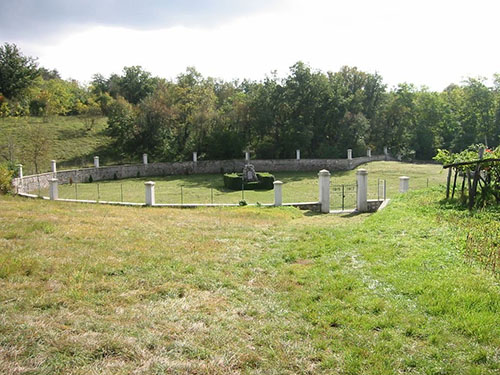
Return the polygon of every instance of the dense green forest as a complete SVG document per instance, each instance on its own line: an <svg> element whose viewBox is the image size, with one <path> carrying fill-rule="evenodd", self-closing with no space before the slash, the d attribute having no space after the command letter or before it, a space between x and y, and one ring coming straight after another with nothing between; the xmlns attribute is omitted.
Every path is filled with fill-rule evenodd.
<svg viewBox="0 0 500 375"><path fill-rule="evenodd" d="M44 118L57 115L79 116L90 130L100 116L108 116L106 133L114 139L114 152L125 157L147 152L158 160L187 160L193 151L197 151L200 159L241 158L243 150L250 150L258 158L293 158L296 149L300 149L303 157L345 157L347 148L353 148L355 156L364 155L368 147L379 154L386 145L392 154L411 159L430 160L439 148L458 152L472 144L481 142L491 147L498 147L500 132L500 75L495 75L491 87L484 78L469 78L459 84L451 84L441 92L434 92L405 82L389 89L380 75L363 72L354 67L343 66L338 72L320 72L301 62L294 64L285 78L279 78L274 72L260 81L243 80L230 82L203 76L191 66L173 81L157 77L137 66L125 67L121 75L115 74L108 77L96 73L88 86L73 80L62 80L57 71L39 67L35 59L24 56L17 46L7 43L0 47L0 116L38 116Z"/></svg>

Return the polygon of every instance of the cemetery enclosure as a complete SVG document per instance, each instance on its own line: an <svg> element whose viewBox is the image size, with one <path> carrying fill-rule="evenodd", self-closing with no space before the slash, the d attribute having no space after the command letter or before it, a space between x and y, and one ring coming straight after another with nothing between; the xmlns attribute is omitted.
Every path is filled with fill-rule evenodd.
<svg viewBox="0 0 500 375"><path fill-rule="evenodd" d="M94 168L89 168L57 171L57 177L60 184L77 183L95 181L141 177L154 176L184 175L197 174L220 174L228 172L241 172L246 162L242 160L197 161L187 162L157 163L148 163L138 164L111 166L99 165L98 158ZM309 159L249 160L255 167L257 171L280 172L290 171L305 172L317 172L322 169L326 169L330 171L344 171L353 169L360 165L371 161L392 160L388 155L370 156L347 159ZM50 172L31 176L26 176L21 179L17 178L12 181L16 192L29 192L48 187L50 179L54 178L54 173Z"/></svg>
<svg viewBox="0 0 500 375"><path fill-rule="evenodd" d="M273 190L249 191L226 191L223 186L223 180L220 174L195 175L186 175L155 177L144 177L121 180L115 180L59 186L59 198L80 199L144 203L144 182L151 180L155 181L156 204L195 204L236 204L243 199L250 204L273 204L274 194ZM403 175L410 175L410 189L418 189L445 183L446 177L440 165L417 165L394 162L375 162L362 165L369 172L368 181L368 199L376 199L382 197L382 193L376 188L384 179L387 184L387 191L388 197L394 196L399 190L399 177ZM318 201L318 171L313 172L278 172L274 173L277 180L283 181L283 203ZM330 193L330 206L332 210L342 209L341 191L343 184L345 197L344 208L351 209L355 207L355 188L356 178L355 171L334 171L331 176ZM48 195L46 189L41 189L42 195Z"/></svg>

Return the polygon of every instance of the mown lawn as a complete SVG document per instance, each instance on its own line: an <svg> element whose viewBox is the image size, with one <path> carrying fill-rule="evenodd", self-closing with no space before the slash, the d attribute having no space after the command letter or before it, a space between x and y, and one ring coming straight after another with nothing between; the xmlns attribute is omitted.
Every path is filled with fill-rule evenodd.
<svg viewBox="0 0 500 375"><path fill-rule="evenodd" d="M218 174L212 175L164 176L105 181L72 185L60 185L59 194L61 198L135 202L145 202L144 182L152 179L155 183L156 203L237 203L241 200L251 203L274 203L274 190L256 191L231 191L224 188L222 175ZM382 189L382 182L380 182L380 193L376 192L379 181L386 180L388 198L398 194L399 188L399 177L405 175L410 177L410 188L414 190L446 183L446 175L443 171L442 166L435 164L416 164L393 162L372 162L361 166L369 171L369 196L373 199L383 196ZM318 201L318 172L279 172L274 174L277 179L283 181L283 199L285 203ZM356 183L356 170L348 171L332 172L331 207L335 209L341 208L340 190L334 193L333 185L339 185L343 184L352 185ZM355 204L355 186L351 186L351 191L345 190L346 196L345 204L347 208L353 208ZM42 190L41 194L48 195L48 190Z"/></svg>
<svg viewBox="0 0 500 375"><path fill-rule="evenodd" d="M311 215L293 209L248 207L186 210L83 205L0 196L0 373L13 374L333 374L497 374L500 370L500 293L498 279L481 264L463 257L467 230L457 224L462 220L476 220L465 212L439 202L444 193L438 189L413 192L395 199L384 211L370 215Z"/></svg>

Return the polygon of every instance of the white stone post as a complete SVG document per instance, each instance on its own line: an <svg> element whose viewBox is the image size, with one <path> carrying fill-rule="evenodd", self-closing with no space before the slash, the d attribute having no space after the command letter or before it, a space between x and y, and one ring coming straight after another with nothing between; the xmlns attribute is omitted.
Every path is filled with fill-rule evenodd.
<svg viewBox="0 0 500 375"><path fill-rule="evenodd" d="M99 156L94 156L94 166L95 168L99 168Z"/></svg>
<svg viewBox="0 0 500 375"><path fill-rule="evenodd" d="M155 182L151 181L147 181L149 182L145 182L145 202L147 206L151 206L155 205Z"/></svg>
<svg viewBox="0 0 500 375"><path fill-rule="evenodd" d="M250 153L247 151L245 151L245 162L248 163L249 163L250 159Z"/></svg>
<svg viewBox="0 0 500 375"><path fill-rule="evenodd" d="M321 213L329 213L330 211L330 171L323 169L318 173L319 179L319 200L321 204Z"/></svg>
<svg viewBox="0 0 500 375"><path fill-rule="evenodd" d="M347 152L347 158L348 160L352 160L352 149L348 149Z"/></svg>
<svg viewBox="0 0 500 375"><path fill-rule="evenodd" d="M49 196L50 200L57 200L58 198L58 180L55 178L49 180Z"/></svg>
<svg viewBox="0 0 500 375"><path fill-rule="evenodd" d="M143 153L142 157L143 159L143 164L146 165L148 164L148 155L147 153Z"/></svg>
<svg viewBox="0 0 500 375"><path fill-rule="evenodd" d="M400 183L399 190L400 193L406 193L409 189L409 180L410 178L406 176L402 176L398 179L400 179Z"/></svg>
<svg viewBox="0 0 500 375"><path fill-rule="evenodd" d="M23 166L22 164L18 164L18 170L19 178L21 178L22 180L23 176Z"/></svg>
<svg viewBox="0 0 500 375"><path fill-rule="evenodd" d="M371 158L372 154L371 156L371 150L369 147L367 150L367 157Z"/></svg>
<svg viewBox="0 0 500 375"><path fill-rule="evenodd" d="M356 173L357 177L357 203L356 207L358 212L366 212L368 209L367 196L368 176L368 172L364 169L358 169Z"/></svg>
<svg viewBox="0 0 500 375"><path fill-rule="evenodd" d="M301 149L297 149L296 152L296 159L299 160L301 159L300 150Z"/></svg>
<svg viewBox="0 0 500 375"><path fill-rule="evenodd" d="M193 152L193 162L197 162L197 152Z"/></svg>
<svg viewBox="0 0 500 375"><path fill-rule="evenodd" d="M386 146L384 146L384 155L387 156L388 156L388 147Z"/></svg>
<svg viewBox="0 0 500 375"><path fill-rule="evenodd" d="M282 206L283 201L282 196L282 190L283 182L281 181L274 181L274 206Z"/></svg>
<svg viewBox="0 0 500 375"><path fill-rule="evenodd" d="M52 173L56 173L57 171L57 167L56 160L51 160L51 167Z"/></svg>

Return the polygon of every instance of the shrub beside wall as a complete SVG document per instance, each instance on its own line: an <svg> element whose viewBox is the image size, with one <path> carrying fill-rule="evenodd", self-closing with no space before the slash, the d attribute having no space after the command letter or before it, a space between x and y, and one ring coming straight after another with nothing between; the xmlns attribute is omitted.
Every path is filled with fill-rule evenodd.
<svg viewBox="0 0 500 375"><path fill-rule="evenodd" d="M224 174L224 185L227 189L234 190L241 190L243 185L245 190L269 190L274 188L274 176L269 173L259 172L256 173L258 180L257 182L251 182L243 183L242 174L240 173L232 173Z"/></svg>

